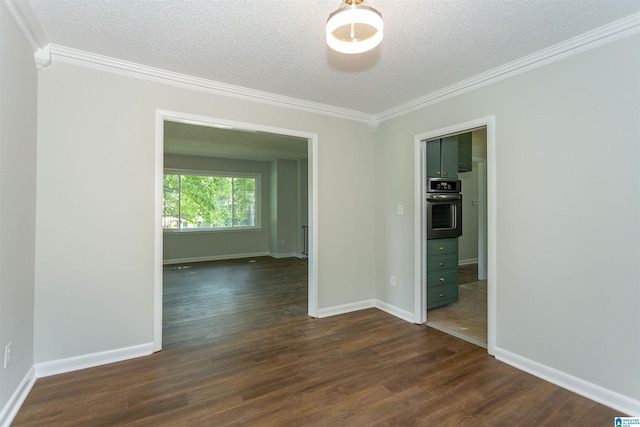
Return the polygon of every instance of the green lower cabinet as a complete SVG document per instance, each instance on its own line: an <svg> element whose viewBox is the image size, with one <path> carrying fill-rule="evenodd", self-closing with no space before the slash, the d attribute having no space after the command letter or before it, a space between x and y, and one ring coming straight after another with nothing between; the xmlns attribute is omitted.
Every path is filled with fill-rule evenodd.
<svg viewBox="0 0 640 427"><path fill-rule="evenodd" d="M434 273L427 273L427 289L434 287L449 285L453 284L457 286L458 284L458 272L457 268L453 269L444 270Z"/></svg>
<svg viewBox="0 0 640 427"><path fill-rule="evenodd" d="M427 272L432 273L453 268L457 268L458 260L457 254L447 254L449 255L433 256L427 256Z"/></svg>
<svg viewBox="0 0 640 427"><path fill-rule="evenodd" d="M458 238L452 238L450 239L443 239L429 240L427 243L427 309L431 309L437 307L453 303L458 301Z"/></svg>
<svg viewBox="0 0 640 427"><path fill-rule="evenodd" d="M428 288L427 293L427 310L449 304L453 303L458 301L458 286L457 284L458 283L434 288Z"/></svg>

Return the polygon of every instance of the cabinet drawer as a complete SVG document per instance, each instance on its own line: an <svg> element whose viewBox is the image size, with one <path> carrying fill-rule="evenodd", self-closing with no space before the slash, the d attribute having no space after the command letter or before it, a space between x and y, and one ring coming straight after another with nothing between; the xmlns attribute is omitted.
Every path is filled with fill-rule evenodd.
<svg viewBox="0 0 640 427"><path fill-rule="evenodd" d="M448 239L436 239L427 241L427 256L437 255L441 255L446 254L455 253L457 257L458 247L458 238L450 238Z"/></svg>
<svg viewBox="0 0 640 427"><path fill-rule="evenodd" d="M427 256L427 272L428 274L437 272L442 270L456 268L458 267L458 257L456 253L439 256Z"/></svg>
<svg viewBox="0 0 640 427"><path fill-rule="evenodd" d="M458 287L456 283L452 285L444 286L432 289L427 291L427 309L429 309L443 305L449 304L458 301Z"/></svg>
<svg viewBox="0 0 640 427"><path fill-rule="evenodd" d="M427 288L430 288L439 286L450 285L452 284L457 286L458 282L458 272L457 268L455 269L445 270L435 273L427 274Z"/></svg>

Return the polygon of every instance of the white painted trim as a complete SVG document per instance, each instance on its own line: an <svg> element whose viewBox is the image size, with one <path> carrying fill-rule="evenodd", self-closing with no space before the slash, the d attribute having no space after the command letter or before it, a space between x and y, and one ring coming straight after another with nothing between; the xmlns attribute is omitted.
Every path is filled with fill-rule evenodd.
<svg viewBox="0 0 640 427"><path fill-rule="evenodd" d="M425 201L424 196L426 189L426 176L424 159L426 155L426 149L419 136L414 136L414 233L414 323L418 324L422 324L426 322L426 286L423 286L426 280L426 265L422 261L426 256L426 231L423 226L423 222L425 217Z"/></svg>
<svg viewBox="0 0 640 427"><path fill-rule="evenodd" d="M458 264L459 266L475 264L478 263L478 258L470 258L472 259L459 260Z"/></svg>
<svg viewBox="0 0 640 427"><path fill-rule="evenodd" d="M160 219L162 215L162 189L164 138L164 121L168 120L186 123L195 123L206 126L223 126L231 128L265 132L303 138L308 140L308 148L310 157L309 178L309 227L310 231L309 276L308 304L309 316L317 318L318 290L318 272L317 268L318 252L318 232L317 228L318 220L318 135L314 133L243 122L173 111L156 109L155 172L156 191L155 196L155 247L154 258L154 348L156 352L161 348L162 340L162 294L163 290L162 279L162 241L163 233ZM297 253L290 256L298 256Z"/></svg>
<svg viewBox="0 0 640 427"><path fill-rule="evenodd" d="M33 365L26 374L5 405L0 412L0 427L9 427L28 395L36 381L36 370Z"/></svg>
<svg viewBox="0 0 640 427"><path fill-rule="evenodd" d="M3 0L17 24L34 50L34 56L39 68L50 64L53 59L106 70L139 78L171 84L282 107L328 115L366 123L374 130L381 122L404 114L535 68L557 61L584 51L640 32L640 13L634 14L537 52L426 95L375 114L367 113L246 88L185 75L54 44L49 44L28 3L16 0Z"/></svg>
<svg viewBox="0 0 640 427"><path fill-rule="evenodd" d="M487 329L487 349L489 354L494 354L497 337L497 292L499 280L497 272L498 259L496 247L497 235L497 173L498 166L496 160L496 117L492 115L486 119L487 137L487 160L486 167L487 177L486 188L487 228L486 232L487 242L487 314L488 318Z"/></svg>
<svg viewBox="0 0 640 427"><path fill-rule="evenodd" d="M17 25L20 29L33 50L35 52L46 48L49 44L45 35L30 6L26 1L14 0L4 0L4 2Z"/></svg>
<svg viewBox="0 0 640 427"><path fill-rule="evenodd" d="M371 308L375 308L385 312L413 324L414 314L400 308L376 299L372 299L370 300L365 300L347 304L320 309L317 317L322 318L345 314Z"/></svg>
<svg viewBox="0 0 640 427"><path fill-rule="evenodd" d="M231 254L218 255L214 256L192 257L188 258L168 259L163 260L163 265L170 265L191 263L204 262L225 260L236 259L251 258L269 256L273 256L268 252L267 251L263 252Z"/></svg>
<svg viewBox="0 0 640 427"><path fill-rule="evenodd" d="M269 255L270 256L277 259L288 258L301 258L300 254L294 252L290 253L278 253L270 252Z"/></svg>
<svg viewBox="0 0 640 427"><path fill-rule="evenodd" d="M152 81L186 88L199 90L215 94L258 102L280 107L316 113L366 123L372 126L375 122L370 114L364 113L358 111L280 95L272 93L251 89L178 73L79 50L51 43L50 48L53 60L70 63Z"/></svg>
<svg viewBox="0 0 640 427"><path fill-rule="evenodd" d="M164 165L164 122L165 116L161 110L156 110L155 115L155 143L154 154L155 158L154 185L154 258L153 262L154 266L153 276L154 280L153 307L153 351L162 351L163 298L163 244L164 234L162 225L163 205L163 187Z"/></svg>
<svg viewBox="0 0 640 427"><path fill-rule="evenodd" d="M500 348L495 348L495 355L496 359L522 370L547 381L609 407L619 411L623 414L635 415L640 414L640 400L635 400L619 393L589 382L556 369L511 352Z"/></svg>
<svg viewBox="0 0 640 427"><path fill-rule="evenodd" d="M496 340L496 295L497 283L496 270L497 260L495 247L496 233L496 172L495 155L496 148L495 133L495 116L490 116L461 123L415 135L414 140L414 198L415 202L414 225L414 279L415 311L414 315L416 323L424 323L426 319L426 265L424 253L425 235L423 224L425 223L423 206L424 202L424 181L423 177L424 153L422 141L459 133L473 129L487 127L487 176L488 260L487 307L488 322L487 327L487 349L489 354L493 354Z"/></svg>
<svg viewBox="0 0 640 427"><path fill-rule="evenodd" d="M40 378L59 374L108 364L149 355L153 353L153 343L147 343L138 345L77 356L45 362L35 364L36 377Z"/></svg>
<svg viewBox="0 0 640 427"><path fill-rule="evenodd" d="M375 307L375 300L371 299L372 300L367 300L336 306L319 309L318 316L316 317L323 318L338 315L354 312Z"/></svg>
<svg viewBox="0 0 640 427"><path fill-rule="evenodd" d="M375 307L392 315L406 321L410 323L414 323L414 313L405 310L380 300L374 300L374 305Z"/></svg>
<svg viewBox="0 0 640 427"><path fill-rule="evenodd" d="M388 120L462 94L524 72L549 64L602 45L640 32L640 12L614 22L537 52L444 88L374 115L374 121L381 122Z"/></svg>

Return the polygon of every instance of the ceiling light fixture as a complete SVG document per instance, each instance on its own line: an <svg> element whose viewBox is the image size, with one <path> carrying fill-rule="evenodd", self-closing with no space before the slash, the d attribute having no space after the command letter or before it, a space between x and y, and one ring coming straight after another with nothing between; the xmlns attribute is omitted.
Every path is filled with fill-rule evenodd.
<svg viewBox="0 0 640 427"><path fill-rule="evenodd" d="M326 42L333 49L339 52L351 54L365 52L374 48L382 41L383 35L383 24L382 15L375 9L367 5L365 0L343 0L342 5L335 11L329 15L326 26Z"/></svg>

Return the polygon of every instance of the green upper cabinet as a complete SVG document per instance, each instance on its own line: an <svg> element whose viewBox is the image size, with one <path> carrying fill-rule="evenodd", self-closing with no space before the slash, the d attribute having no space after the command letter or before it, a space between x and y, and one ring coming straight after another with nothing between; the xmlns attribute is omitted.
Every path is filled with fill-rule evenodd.
<svg viewBox="0 0 640 427"><path fill-rule="evenodd" d="M445 138L441 139L442 176L444 178L457 178L458 174L458 136L453 136Z"/></svg>
<svg viewBox="0 0 640 427"><path fill-rule="evenodd" d="M426 142L426 159L427 177L432 178L457 178L458 166L458 136L454 136Z"/></svg>
<svg viewBox="0 0 640 427"><path fill-rule="evenodd" d="M436 140L426 141L426 163L427 175L429 178L440 177L441 171L440 144L440 139Z"/></svg>
<svg viewBox="0 0 640 427"><path fill-rule="evenodd" d="M458 172L467 172L472 171L472 132L467 133L458 135Z"/></svg>

